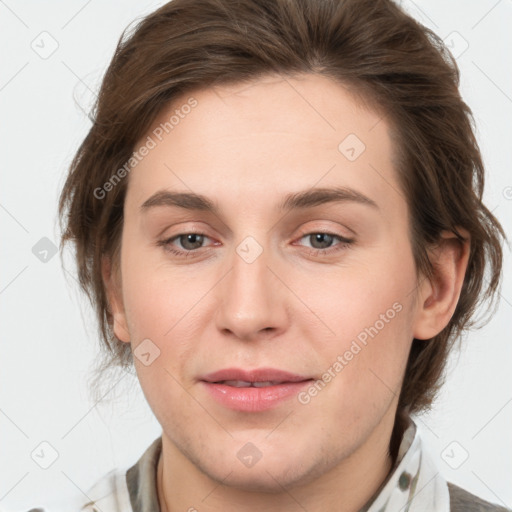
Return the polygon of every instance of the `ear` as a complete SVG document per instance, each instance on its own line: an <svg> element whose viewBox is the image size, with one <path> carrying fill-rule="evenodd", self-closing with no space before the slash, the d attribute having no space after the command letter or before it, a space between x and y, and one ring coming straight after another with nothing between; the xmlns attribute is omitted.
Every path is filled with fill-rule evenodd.
<svg viewBox="0 0 512 512"><path fill-rule="evenodd" d="M113 328L115 336L121 341L130 343L130 336L126 321L126 317L122 295L120 273L115 270L112 266L111 259L105 255L102 259L102 275L110 309L113 319Z"/></svg>
<svg viewBox="0 0 512 512"><path fill-rule="evenodd" d="M419 288L417 308L413 334L414 338L427 340L435 336L444 329L452 317L459 299L470 254L470 237L468 232L461 229L456 229L466 240L460 241L454 233L445 231L441 234L441 239L435 247L429 251L429 257L434 269L434 274L431 279L424 279Z"/></svg>

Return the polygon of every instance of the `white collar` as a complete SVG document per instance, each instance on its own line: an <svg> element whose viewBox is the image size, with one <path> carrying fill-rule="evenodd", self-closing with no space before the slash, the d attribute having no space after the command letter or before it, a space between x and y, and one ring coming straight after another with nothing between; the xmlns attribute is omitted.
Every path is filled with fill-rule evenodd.
<svg viewBox="0 0 512 512"><path fill-rule="evenodd" d="M407 427L403 434L394 468L379 490L377 496L364 508L359 512L450 512L450 503L448 485L424 447L415 422L409 417Z"/></svg>

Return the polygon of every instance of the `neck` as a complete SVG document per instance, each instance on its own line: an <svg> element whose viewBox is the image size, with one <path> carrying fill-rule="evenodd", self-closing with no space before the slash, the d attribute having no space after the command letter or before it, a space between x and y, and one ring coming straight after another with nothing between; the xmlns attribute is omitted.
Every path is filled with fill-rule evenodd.
<svg viewBox="0 0 512 512"><path fill-rule="evenodd" d="M318 512L328 510L336 510L342 512L357 512L377 496L391 471L396 457L395 448L401 438L403 423L400 419L395 424L393 416L390 421L383 419L365 442L348 457L342 460L337 466L315 479L304 484L286 488L279 492L257 492L227 485L213 479L199 470L194 464L183 455L166 435L162 434L162 451L157 470L157 489L161 512L173 512L181 510L208 512L217 512L235 509L239 512L259 511L274 512L289 512L303 510L310 512Z"/></svg>

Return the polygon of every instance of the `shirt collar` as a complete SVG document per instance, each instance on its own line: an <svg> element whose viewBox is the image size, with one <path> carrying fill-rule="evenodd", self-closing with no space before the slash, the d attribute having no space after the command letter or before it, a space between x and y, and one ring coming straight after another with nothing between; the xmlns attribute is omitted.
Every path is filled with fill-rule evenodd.
<svg viewBox="0 0 512 512"><path fill-rule="evenodd" d="M397 456L389 474L374 495L360 512L450 512L449 493L447 483L424 448L416 423L407 415L403 420L404 429Z"/></svg>
<svg viewBox="0 0 512 512"><path fill-rule="evenodd" d="M126 473L126 483L133 512L155 512L160 511L157 486L157 469L158 463L162 450L162 436L155 439L139 460Z"/></svg>
<svg viewBox="0 0 512 512"><path fill-rule="evenodd" d="M392 469L384 481L360 512L450 512L448 485L446 481L442 476L423 446L416 424L410 417L406 417L403 424L405 428ZM158 437L149 447L135 465L126 472L126 485L133 512L154 512L159 510L156 479L158 462L162 448L162 438Z"/></svg>

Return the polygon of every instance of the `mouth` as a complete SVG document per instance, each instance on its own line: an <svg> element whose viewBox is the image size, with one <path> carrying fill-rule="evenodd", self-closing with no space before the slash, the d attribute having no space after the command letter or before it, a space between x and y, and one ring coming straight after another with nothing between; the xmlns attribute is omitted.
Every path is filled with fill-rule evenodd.
<svg viewBox="0 0 512 512"><path fill-rule="evenodd" d="M259 388L273 386L287 383L284 381L253 381L255 382L236 380L226 380L222 381L218 381L214 384L221 384L238 388L249 387L255 387Z"/></svg>
<svg viewBox="0 0 512 512"><path fill-rule="evenodd" d="M288 383L294 383L308 380L312 380L312 377L298 374L278 369L270 368L262 368L250 370L246 370L237 368L226 368L200 377L200 380L213 383L221 383L235 387L263 387Z"/></svg>
<svg viewBox="0 0 512 512"><path fill-rule="evenodd" d="M203 376L199 379L210 395L222 406L242 412L259 412L276 407L284 401L295 396L305 386L316 380L311 377L271 368L263 368L252 370L246 370L234 368L222 370Z"/></svg>

